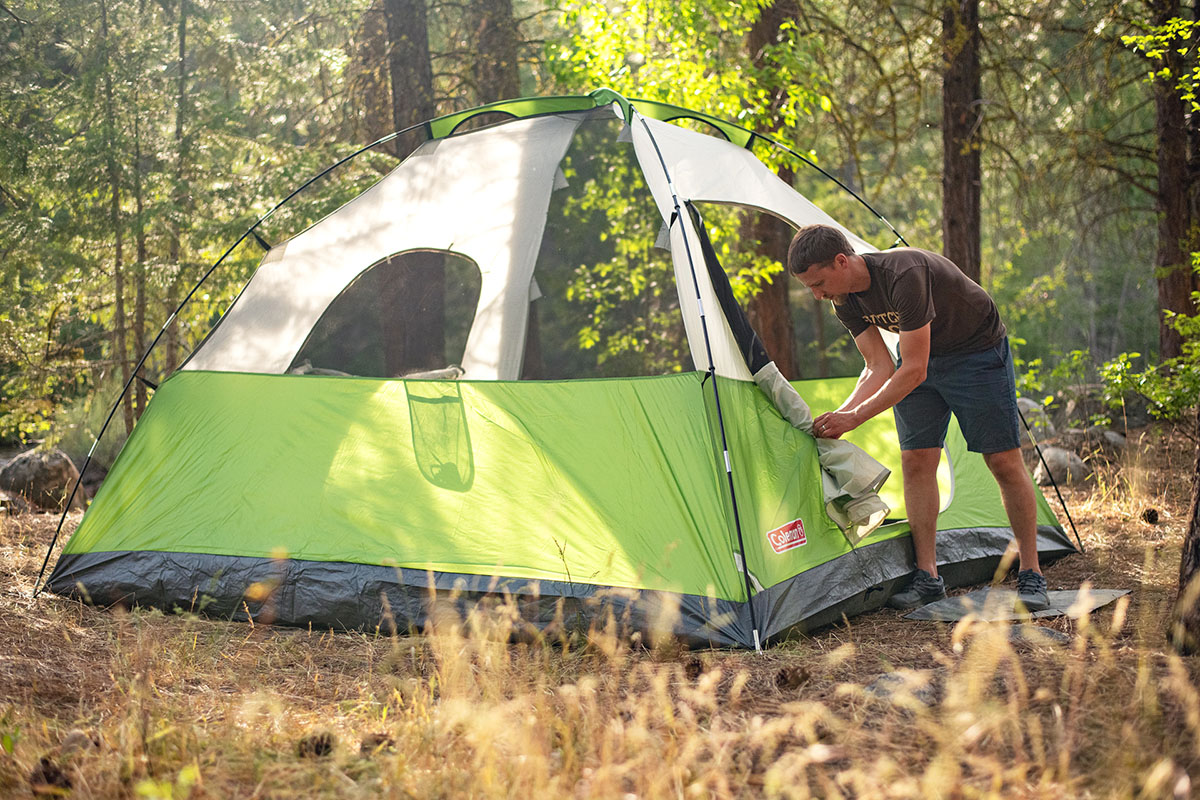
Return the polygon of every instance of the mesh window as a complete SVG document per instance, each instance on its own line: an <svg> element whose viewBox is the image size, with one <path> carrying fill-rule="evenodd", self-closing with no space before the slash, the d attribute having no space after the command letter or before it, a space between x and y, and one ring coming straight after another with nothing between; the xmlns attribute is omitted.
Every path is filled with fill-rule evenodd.
<svg viewBox="0 0 1200 800"><path fill-rule="evenodd" d="M788 275L783 262L794 230L790 224L771 214L750 207L696 203L713 246L731 282L736 298L765 345L769 355L787 378L792 380L857 375L862 369L862 360L849 334L837 319L828 303L816 301L800 282Z"/></svg>
<svg viewBox="0 0 1200 800"><path fill-rule="evenodd" d="M481 275L476 263L460 255L443 251L417 250L394 254L365 270L329 305L293 361L290 371L303 373L344 374L371 377L412 377L461 365L468 334L476 312L481 288Z"/></svg>
<svg viewBox="0 0 1200 800"><path fill-rule="evenodd" d="M534 273L522 379L547 379L648 376L693 369L682 321L669 251L654 247L663 223L643 179L630 140L620 135L624 124L603 108L582 122L560 166L559 188L552 194L544 236Z"/></svg>

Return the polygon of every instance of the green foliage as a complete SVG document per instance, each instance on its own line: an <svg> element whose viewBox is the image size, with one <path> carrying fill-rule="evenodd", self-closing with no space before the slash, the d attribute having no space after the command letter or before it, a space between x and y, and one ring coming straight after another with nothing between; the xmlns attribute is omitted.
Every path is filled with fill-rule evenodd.
<svg viewBox="0 0 1200 800"><path fill-rule="evenodd" d="M11 757L15 752L16 747L22 737L22 727L15 719L12 709L7 709L0 719L0 752Z"/></svg>
<svg viewBox="0 0 1200 800"><path fill-rule="evenodd" d="M102 439L96 444L96 439L123 385L118 376L109 374L96 381L91 390L65 401L55 412L52 420L48 420L44 435L48 445L57 447L67 453L74 463L81 466L90 451L94 464L106 470L111 468L127 437L119 421L120 411Z"/></svg>
<svg viewBox="0 0 1200 800"><path fill-rule="evenodd" d="M99 376L121 372L120 360L134 358L135 281L141 280L146 304L143 340L147 343L185 292L259 214L345 150L336 137L342 113L337 101L349 41L365 7L365 0L325 0L299 5L289 0L258 0L229 7L203 0L185 4L105 0L107 37L100 26L100 4L23 0L9 5L0 37L0 255L0 440L27 442L47 436L56 407L97 388ZM241 287L262 254L251 245L237 249L176 323L184 350L198 342ZM320 184L272 221L263 233L275 242L299 230L379 176L365 158L338 181ZM125 344L117 347L115 273L119 262L125 276ZM180 9L188 11L182 96L178 28ZM152 379L167 369L161 346L147 368ZM121 203L115 228L111 208L115 190Z"/></svg>
<svg viewBox="0 0 1200 800"><path fill-rule="evenodd" d="M564 90L581 92L605 85L627 96L661 100L733 120L753 130L788 130L818 107L832 102L812 88L818 83L812 53L815 44L801 36L793 22L784 24L756 67L746 51L746 37L769 3L759 0L746 3L728 3L717 0L630 0L624 3L601 0L569 0L562 7L562 23L568 33L564 39L548 44L548 65L555 83Z"/></svg>
<svg viewBox="0 0 1200 800"><path fill-rule="evenodd" d="M1058 394L1075 391L1094 378L1092 367L1093 359L1089 351L1077 349L1064 353L1056 352L1051 356L1052 365L1048 368L1045 360L1041 357L1026 359L1020 356L1028 342L1020 337L1011 337L1010 343L1014 351L1014 366L1017 377L1017 395L1037 400L1043 405L1050 405Z"/></svg>
<svg viewBox="0 0 1200 800"><path fill-rule="evenodd" d="M1183 336L1182 354L1139 371L1134 368L1134 361L1140 353L1122 353L1099 368L1105 387L1105 398L1111 407L1118 408L1122 406L1126 397L1133 393L1143 396L1150 402L1150 413L1158 419L1179 420L1189 415L1200 397L1200 315L1190 316L1167 312L1169 325ZM1200 304L1200 291L1194 296Z"/></svg>
<svg viewBox="0 0 1200 800"><path fill-rule="evenodd" d="M1154 68L1146 80L1175 78L1177 87L1181 92L1182 99L1190 104L1192 111L1200 111L1200 105L1197 101L1197 88L1200 84L1200 64L1196 63L1196 42L1200 22L1176 17L1159 26L1146 26L1145 32L1135 35L1125 35L1121 37L1122 43L1138 52L1153 63Z"/></svg>

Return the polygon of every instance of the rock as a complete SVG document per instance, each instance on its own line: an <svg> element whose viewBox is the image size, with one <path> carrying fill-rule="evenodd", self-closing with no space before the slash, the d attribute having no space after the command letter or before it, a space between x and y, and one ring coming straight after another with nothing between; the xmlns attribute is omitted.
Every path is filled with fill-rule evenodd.
<svg viewBox="0 0 1200 800"><path fill-rule="evenodd" d="M0 490L0 515L15 515L28 513L33 509L30 505L21 495Z"/></svg>
<svg viewBox="0 0 1200 800"><path fill-rule="evenodd" d="M1044 407L1029 398L1022 397L1017 399L1018 408L1025 423L1029 428L1023 437L1023 446L1032 446L1035 442L1041 442L1055 437L1057 432L1055 427ZM1032 434L1032 440L1030 436L1030 430Z"/></svg>
<svg viewBox="0 0 1200 800"><path fill-rule="evenodd" d="M1071 451L1081 456L1090 454L1093 448L1087 429L1078 428L1067 428L1060 431L1054 444L1060 448Z"/></svg>
<svg viewBox="0 0 1200 800"><path fill-rule="evenodd" d="M1101 436L1102 446L1105 450L1111 451L1114 455L1119 454L1124 451L1127 441L1125 436L1113 430L1104 430Z"/></svg>
<svg viewBox="0 0 1200 800"><path fill-rule="evenodd" d="M1121 434L1102 426L1097 425L1086 428L1069 428L1061 431L1053 444L1060 448L1074 452L1086 461L1093 462L1097 460L1109 462L1118 460L1126 447L1126 438Z"/></svg>
<svg viewBox="0 0 1200 800"><path fill-rule="evenodd" d="M934 675L924 672L907 670L898 672L884 673L865 687L866 692L882 700L886 700L894 703L910 697L922 706L930 707L938 703L938 689Z"/></svg>
<svg viewBox="0 0 1200 800"><path fill-rule="evenodd" d="M1083 482L1092 475L1091 470L1078 455L1060 447L1042 448L1042 456L1037 465L1034 472L1034 480L1040 485L1047 485L1053 482L1062 485Z"/></svg>
<svg viewBox="0 0 1200 800"><path fill-rule="evenodd" d="M35 505L52 510L61 510L66 499L79 477L78 470L67 455L58 449L26 451L13 459L0 471L0 490L18 493ZM84 508L84 497L77 491L71 508Z"/></svg>
<svg viewBox="0 0 1200 800"><path fill-rule="evenodd" d="M59 752L64 758L68 758L77 753L99 748L101 743L96 735L80 729L73 729L64 738L59 747Z"/></svg>

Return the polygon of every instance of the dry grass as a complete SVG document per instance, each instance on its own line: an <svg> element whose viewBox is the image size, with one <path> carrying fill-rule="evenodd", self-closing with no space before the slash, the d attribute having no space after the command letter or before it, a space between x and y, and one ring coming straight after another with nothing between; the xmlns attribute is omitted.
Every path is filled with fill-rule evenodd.
<svg viewBox="0 0 1200 800"><path fill-rule="evenodd" d="M1079 585L1134 589L1131 598L1082 621L1054 620L1039 624L1070 636L1070 644L1012 642L1007 625L913 623L883 611L765 652L637 650L600 630L581 643L506 643L513 618L502 604L463 621L446 612L431 635L414 638L282 629L147 612L106 612L29 592L56 519L39 515L3 519L0 546L0 796L31 796L30 774L73 797L598 797L678 798L687 797L1186 797L1200 777L1200 663L1173 657L1162 634L1175 586L1191 449L1173 434L1149 434L1126 463L1103 468L1094 484L1066 492L1087 551L1048 569L1052 588ZM886 672L907 687L888 700L865 688ZM1148 507L1159 512L1157 525L1141 520Z"/></svg>

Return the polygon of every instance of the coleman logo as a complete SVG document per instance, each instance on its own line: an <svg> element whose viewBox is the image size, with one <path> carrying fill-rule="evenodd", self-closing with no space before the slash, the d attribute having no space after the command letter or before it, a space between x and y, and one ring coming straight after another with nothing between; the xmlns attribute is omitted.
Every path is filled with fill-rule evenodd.
<svg viewBox="0 0 1200 800"><path fill-rule="evenodd" d="M767 539L776 553L782 553L793 548L805 545L807 541L802 520L797 519L767 533Z"/></svg>

